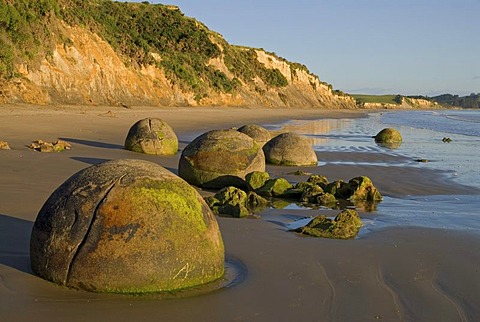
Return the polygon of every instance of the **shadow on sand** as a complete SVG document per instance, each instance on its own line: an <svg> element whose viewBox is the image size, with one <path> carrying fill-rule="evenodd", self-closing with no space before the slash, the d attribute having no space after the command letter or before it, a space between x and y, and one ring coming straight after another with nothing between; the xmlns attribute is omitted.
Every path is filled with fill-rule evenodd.
<svg viewBox="0 0 480 322"><path fill-rule="evenodd" d="M60 138L60 140L62 140L66 141L70 143L75 143L94 147L110 149L124 149L124 146L122 145L108 143L96 141L85 140L81 139L69 138Z"/></svg>
<svg viewBox="0 0 480 322"><path fill-rule="evenodd" d="M13 217L6 215L0 214L0 264L2 264L16 269L26 273L34 275L31 269L30 262L30 237L33 225L33 222Z"/></svg>

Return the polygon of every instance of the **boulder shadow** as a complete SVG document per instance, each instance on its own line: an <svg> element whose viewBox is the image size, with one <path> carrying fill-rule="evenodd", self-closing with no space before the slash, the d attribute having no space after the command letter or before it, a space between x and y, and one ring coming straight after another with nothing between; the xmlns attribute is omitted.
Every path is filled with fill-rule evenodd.
<svg viewBox="0 0 480 322"><path fill-rule="evenodd" d="M94 147L110 149L119 149L124 150L124 146L122 145L108 143L104 142L87 140L82 139L68 138L60 138L58 139L66 141L70 143L75 143Z"/></svg>
<svg viewBox="0 0 480 322"><path fill-rule="evenodd" d="M30 259L30 237L32 229L34 223L30 221L17 218L2 214L0 214L0 264L5 265L26 273L33 275L34 274L31 268Z"/></svg>
<svg viewBox="0 0 480 322"><path fill-rule="evenodd" d="M78 161L92 165L100 164L109 161L113 160L111 159L98 158L86 157L71 157L70 159L77 161Z"/></svg>

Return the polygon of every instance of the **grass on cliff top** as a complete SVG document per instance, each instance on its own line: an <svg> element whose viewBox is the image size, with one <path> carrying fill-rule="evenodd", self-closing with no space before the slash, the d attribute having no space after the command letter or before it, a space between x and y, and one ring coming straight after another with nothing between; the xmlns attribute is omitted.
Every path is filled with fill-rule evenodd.
<svg viewBox="0 0 480 322"><path fill-rule="evenodd" d="M14 68L16 64L26 63L31 67L34 60L40 60L52 54L56 42L68 46L75 45L58 27L58 21L62 20L73 26L81 26L99 35L105 40L124 58L126 64L135 67L146 65L156 65L164 70L167 77L182 88L194 92L198 101L206 96L210 90L228 93L235 91L242 83L253 84L256 77L261 78L267 87L282 87L288 85L288 81L278 69L270 69L258 62L255 50L230 45L218 34L208 29L205 25L193 18L187 17L177 7L159 4L118 2L107 0L18 0L12 1L0 0L0 78L7 79L19 76ZM211 59L223 56L233 78L228 77L224 73L209 65ZM160 55L161 60L156 60L151 53Z"/></svg>
<svg viewBox="0 0 480 322"><path fill-rule="evenodd" d="M390 104L400 104L394 99L398 96L396 95L376 95L356 94L350 94L357 102L359 101L363 103L371 103Z"/></svg>

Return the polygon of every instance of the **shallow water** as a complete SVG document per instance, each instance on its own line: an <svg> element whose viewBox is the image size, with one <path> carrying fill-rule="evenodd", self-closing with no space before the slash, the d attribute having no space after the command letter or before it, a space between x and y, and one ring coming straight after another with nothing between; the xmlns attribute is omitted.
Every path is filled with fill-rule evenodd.
<svg viewBox="0 0 480 322"><path fill-rule="evenodd" d="M280 126L282 130L293 131L313 138L315 150L329 152L385 153L398 157L398 161L372 162L329 161L326 163L339 164L418 167L449 171L454 181L464 185L480 188L480 110L443 110L441 111L395 111L369 114L367 118L349 119L327 119L307 121L293 120ZM411 226L463 230L480 232L480 195L436 195L430 196L399 198L385 197L375 211L362 218L365 225L361 233L393 226ZM396 150L378 146L371 137L386 127L394 127L400 131L403 137L403 142ZM452 143L443 142L442 138L450 138ZM427 163L418 163L418 159L427 159ZM270 126L269 129L280 129L275 126Z"/></svg>

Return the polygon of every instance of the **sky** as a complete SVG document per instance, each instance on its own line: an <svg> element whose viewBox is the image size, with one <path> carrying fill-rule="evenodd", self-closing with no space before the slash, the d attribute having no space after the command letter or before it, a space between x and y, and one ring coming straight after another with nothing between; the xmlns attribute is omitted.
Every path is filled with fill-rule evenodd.
<svg viewBox="0 0 480 322"><path fill-rule="evenodd" d="M480 0L298 0L294 1L278 0L245 0L241 1L219 0L179 0L159 1L151 0L148 2L177 5L186 16L193 17L205 24L208 28L221 34L229 43L265 49L291 61L304 64L323 81L332 84L334 88L352 94L391 94L432 96L448 93L462 96L480 92Z"/></svg>

